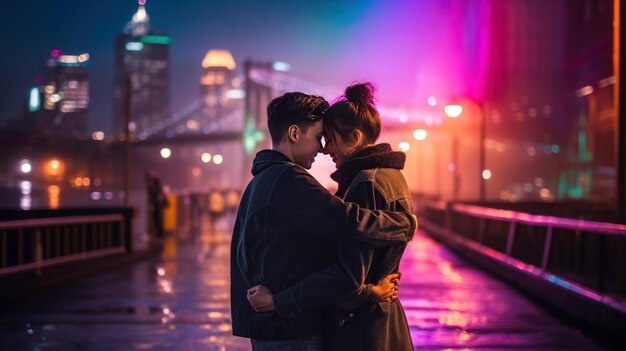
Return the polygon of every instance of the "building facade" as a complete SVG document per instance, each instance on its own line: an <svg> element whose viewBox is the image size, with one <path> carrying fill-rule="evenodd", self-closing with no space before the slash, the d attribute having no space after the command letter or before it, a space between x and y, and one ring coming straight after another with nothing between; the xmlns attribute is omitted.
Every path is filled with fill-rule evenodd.
<svg viewBox="0 0 626 351"><path fill-rule="evenodd" d="M126 118L126 106L130 102L130 121L129 128L131 132L138 133L165 120L170 114L169 81L169 56L171 37L150 29L149 18L144 5L139 5L138 9L126 26L124 33L117 37L115 49L114 75L114 99L113 132L117 135L122 135L125 130Z"/></svg>
<svg viewBox="0 0 626 351"><path fill-rule="evenodd" d="M28 107L24 113L24 117L20 123L16 123L17 129L31 130L32 132L55 135L59 134L69 137L83 138L87 136L87 123L90 94L90 84L88 74L89 54L85 53L78 55L63 55L61 50L54 49L46 62L41 76L38 76L36 85L31 88L28 97Z"/></svg>

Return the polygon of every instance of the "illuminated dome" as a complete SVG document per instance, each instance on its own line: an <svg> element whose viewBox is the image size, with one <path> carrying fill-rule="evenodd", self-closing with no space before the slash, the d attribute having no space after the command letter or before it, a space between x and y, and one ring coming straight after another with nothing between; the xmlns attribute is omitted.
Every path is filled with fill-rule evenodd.
<svg viewBox="0 0 626 351"><path fill-rule="evenodd" d="M224 67L230 70L234 70L236 68L236 64L229 50L223 49L212 49L207 52L202 62L202 68L220 67Z"/></svg>
<svg viewBox="0 0 626 351"><path fill-rule="evenodd" d="M135 23L145 23L149 21L149 17L146 12L145 7L140 5L138 8L137 12L133 15L132 20Z"/></svg>

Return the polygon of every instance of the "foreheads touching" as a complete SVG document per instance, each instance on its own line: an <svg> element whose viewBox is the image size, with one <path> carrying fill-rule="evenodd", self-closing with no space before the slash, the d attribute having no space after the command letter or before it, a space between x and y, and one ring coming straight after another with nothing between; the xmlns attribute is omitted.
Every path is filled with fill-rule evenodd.
<svg viewBox="0 0 626 351"><path fill-rule="evenodd" d="M375 106L374 99L374 86L370 83L358 83L347 87L343 95L338 102L332 105L324 114L324 132L327 139L331 140L336 137L340 137L345 144L357 149L363 146L375 143L379 136L381 131L381 123L380 116Z"/></svg>

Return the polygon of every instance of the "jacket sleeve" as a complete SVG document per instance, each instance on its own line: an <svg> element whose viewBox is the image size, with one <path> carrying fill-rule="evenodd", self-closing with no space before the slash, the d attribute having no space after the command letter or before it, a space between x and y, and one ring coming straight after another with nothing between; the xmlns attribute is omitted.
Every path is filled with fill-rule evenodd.
<svg viewBox="0 0 626 351"><path fill-rule="evenodd" d="M339 245L338 249L337 258L331 266L324 270L313 273L294 285L274 295L273 300L277 313L290 318L300 312L336 303L342 299L347 303L359 305L369 297L370 290L363 284L373 260L374 250L370 248L362 248L344 245ZM377 203L381 205L381 195L374 190L372 183L368 182L362 182L354 190L355 197L350 199L357 201L361 206L376 208Z"/></svg>
<svg viewBox="0 0 626 351"><path fill-rule="evenodd" d="M355 203L345 203L340 199L332 194L303 169L293 166L283 174L281 179L274 190L270 204L271 209L277 217L303 230L342 244L372 248L389 246L397 243L411 241L417 226L417 220L413 214L406 212L401 212L370 210L361 207Z"/></svg>

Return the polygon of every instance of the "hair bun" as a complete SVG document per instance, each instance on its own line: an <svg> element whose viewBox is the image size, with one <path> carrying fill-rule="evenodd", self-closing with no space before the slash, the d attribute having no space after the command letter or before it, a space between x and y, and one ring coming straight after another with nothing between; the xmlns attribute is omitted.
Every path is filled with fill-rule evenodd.
<svg viewBox="0 0 626 351"><path fill-rule="evenodd" d="M371 83L367 82L368 83L362 83L354 84L346 88L344 95L349 102L364 104L374 105L374 87Z"/></svg>

